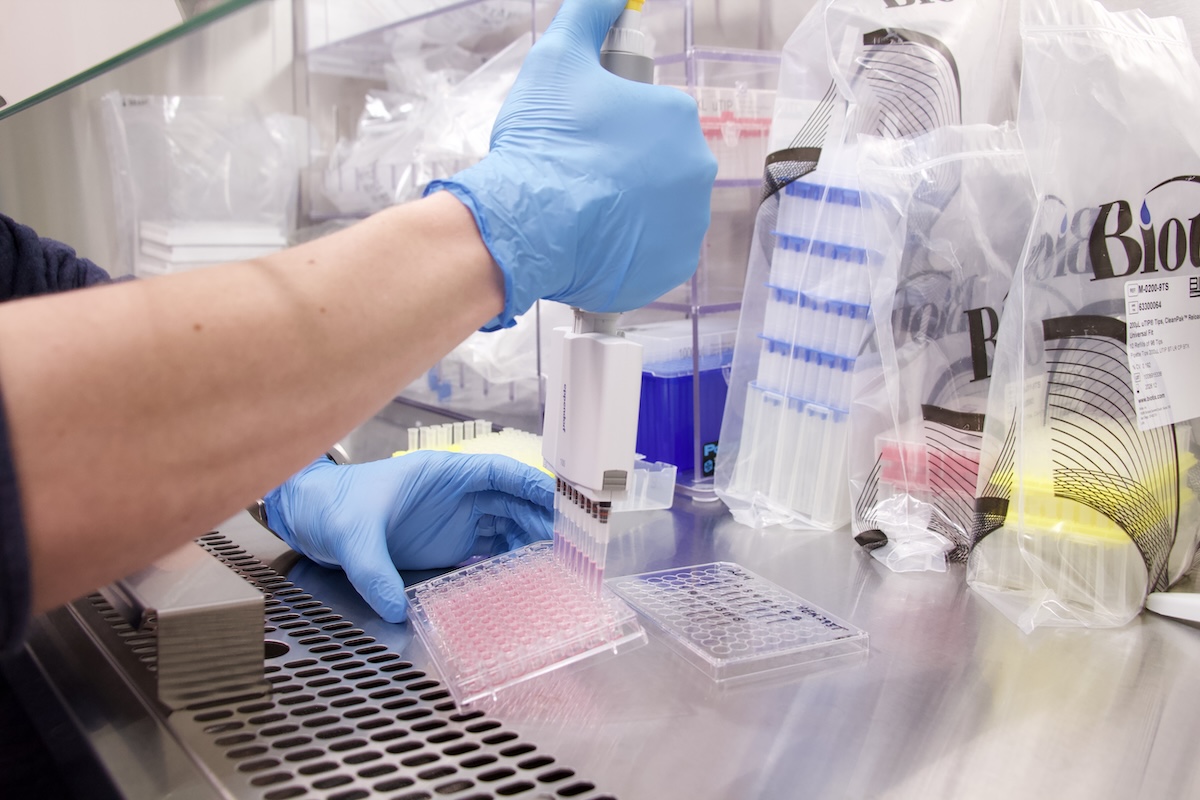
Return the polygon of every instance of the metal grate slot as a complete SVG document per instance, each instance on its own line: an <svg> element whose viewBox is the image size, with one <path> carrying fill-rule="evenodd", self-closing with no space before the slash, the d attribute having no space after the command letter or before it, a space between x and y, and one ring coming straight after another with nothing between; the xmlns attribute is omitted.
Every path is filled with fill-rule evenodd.
<svg viewBox="0 0 1200 800"><path fill-rule="evenodd" d="M583 800L613 800L479 709L459 709L446 687L312 595L257 560L223 534L212 533L197 540L207 551L264 593L264 649L267 690L192 705L170 714L167 722L207 765L234 796L278 800L298 797L346 800L379 796L399 800L422 798L454 800L498 800L502 798L579 798ZM109 627L126 650L148 673L155 669L156 641L153 619L136 631L98 594L89 598L90 606Z"/></svg>

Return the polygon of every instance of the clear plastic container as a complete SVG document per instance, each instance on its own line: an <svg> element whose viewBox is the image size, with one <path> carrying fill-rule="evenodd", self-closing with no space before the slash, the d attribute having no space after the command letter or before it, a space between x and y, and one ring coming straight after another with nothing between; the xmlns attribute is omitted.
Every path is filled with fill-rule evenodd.
<svg viewBox="0 0 1200 800"><path fill-rule="evenodd" d="M867 633L733 562L716 562L639 574L610 581L609 586L663 633L669 646L691 664L717 682L740 682L780 676L819 661L860 656L870 648Z"/></svg>
<svg viewBox="0 0 1200 800"><path fill-rule="evenodd" d="M680 471L689 472L696 468L696 442L694 392L695 381L699 381L700 423L699 438L701 463L697 475L712 477L727 389L724 370L731 363L736 332L736 316L723 315L700 318L699 372L694 372L692 322L685 319L646 324L625 329L625 337L642 345L644 350L636 450L649 460L674 464Z"/></svg>
<svg viewBox="0 0 1200 800"><path fill-rule="evenodd" d="M409 588L410 618L456 701L463 706L577 661L608 653L615 654L646 643L647 637L633 610L608 589L602 587L600 595L554 561L551 543L546 540L451 572Z"/></svg>
<svg viewBox="0 0 1200 800"><path fill-rule="evenodd" d="M698 105L701 127L707 142L718 162L717 181L761 180L763 164L768 152L768 143L775 96L774 90L749 88L744 83L736 86L697 86L692 91Z"/></svg>
<svg viewBox="0 0 1200 800"><path fill-rule="evenodd" d="M733 387L722 429L725 468L718 470L715 489L740 521L759 526L768 524L836 529L850 520L847 468L848 424L853 373L871 329L869 251L861 214L866 200L848 166L855 163L852 149L837 161L787 185L780 197L773 256L768 275L752 276L747 282L747 305L757 313L742 319L742 334L730 365Z"/></svg>
<svg viewBox="0 0 1200 800"><path fill-rule="evenodd" d="M626 495L624 499L612 502L612 512L659 510L670 508L673 503L678 468L672 464L638 458L634 463L634 467L627 484Z"/></svg>

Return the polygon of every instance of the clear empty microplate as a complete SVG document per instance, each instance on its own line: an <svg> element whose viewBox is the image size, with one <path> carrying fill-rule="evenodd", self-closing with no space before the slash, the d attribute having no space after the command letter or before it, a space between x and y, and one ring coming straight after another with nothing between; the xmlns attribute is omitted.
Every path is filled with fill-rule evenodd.
<svg viewBox="0 0 1200 800"><path fill-rule="evenodd" d="M607 652L614 654L646 643L647 638L635 612L606 587L598 597L578 578L554 562L551 542L544 540L415 585L406 592L410 603L409 617L459 705L465 705L565 665Z"/></svg>
<svg viewBox="0 0 1200 800"><path fill-rule="evenodd" d="M673 649L716 682L737 681L777 675L822 660L860 655L868 651L868 635L862 631L777 585L731 562L718 562L645 573L611 580L607 584L666 635L666 640Z"/></svg>

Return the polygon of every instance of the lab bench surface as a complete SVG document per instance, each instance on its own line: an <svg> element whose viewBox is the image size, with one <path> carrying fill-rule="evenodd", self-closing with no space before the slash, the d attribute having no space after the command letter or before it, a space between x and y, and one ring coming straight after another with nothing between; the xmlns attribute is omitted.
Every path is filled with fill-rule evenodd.
<svg viewBox="0 0 1200 800"><path fill-rule="evenodd" d="M668 798L1172 798L1200 797L1200 628L1145 613L1124 628L1109 630L1041 629L1027 636L966 586L961 565L943 573L893 574L856 546L847 531L754 530L736 523L721 504L679 499L672 510L617 516L609 556L609 578L677 566L727 560L742 565L869 633L869 655L852 663L837 662L773 680L723 688L672 652L651 625L647 645L612 657L576 664L527 683L482 705L488 715L596 786L584 796L646 800ZM125 796L213 797L210 783L233 756L193 751L187 736L160 720L118 680L101 679L92 636L79 636L62 612L36 621L30 647L40 678L55 694ZM389 625L378 620L339 573L296 558L246 516L223 528L231 540L407 661L435 675L430 659L408 625ZM561 797L551 788L536 797Z"/></svg>

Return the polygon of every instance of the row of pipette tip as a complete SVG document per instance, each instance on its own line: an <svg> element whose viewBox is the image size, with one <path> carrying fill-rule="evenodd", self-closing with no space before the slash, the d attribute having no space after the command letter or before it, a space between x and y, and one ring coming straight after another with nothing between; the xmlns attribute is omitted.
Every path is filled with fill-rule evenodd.
<svg viewBox="0 0 1200 800"><path fill-rule="evenodd" d="M813 239L851 247L862 247L866 240L865 227L862 213L863 197L858 190L846 187L829 186L800 178L785 186L780 201L776 230L782 233L804 239Z"/></svg>
<svg viewBox="0 0 1200 800"><path fill-rule="evenodd" d="M423 449L442 449L492 433L492 424L489 420L477 419L467 421L446 423L438 425L411 427L407 429L408 451Z"/></svg>
<svg viewBox="0 0 1200 800"><path fill-rule="evenodd" d="M816 301L798 293L780 289L771 289L771 300L764 311L763 336L773 341L849 358L855 358L867 331L869 323L869 306L836 300Z"/></svg>
<svg viewBox="0 0 1200 800"><path fill-rule="evenodd" d="M815 299L836 299L856 305L867 306L870 301L870 288L865 271L861 269L868 261L868 252L865 248L776 232L777 241L773 255L769 282L772 286L801 292Z"/></svg>
<svg viewBox="0 0 1200 800"><path fill-rule="evenodd" d="M471 420L463 422L431 426L422 426L408 429L409 451L421 449L432 450L445 450L469 454L490 454L508 456L524 464L544 470L540 436L517 428L505 428L499 431L492 431L492 423L487 420Z"/></svg>
<svg viewBox="0 0 1200 800"><path fill-rule="evenodd" d="M752 384L748 393L744 440L750 444L739 456L732 489L747 497L759 496L770 505L804 517L813 524L832 527L839 523L835 515L847 490L847 483L841 475L845 462L846 413L815 404L785 398Z"/></svg>
<svg viewBox="0 0 1200 800"><path fill-rule="evenodd" d="M972 552L972 568L979 584L1011 591L1046 593L1056 599L1066 617L1081 614L1086 618L1126 619L1140 607L1147 591L1145 563L1132 539L1109 517L1086 504L1057 496L1050 487L1026 485L1022 492L1022 502L1015 514L1011 513L1003 526L984 537Z"/></svg>
<svg viewBox="0 0 1200 800"><path fill-rule="evenodd" d="M602 589L609 537L610 503L593 500L559 477L556 484L553 542L554 561L579 580L591 594L599 595Z"/></svg>
<svg viewBox="0 0 1200 800"><path fill-rule="evenodd" d="M847 410L854 364L854 359L766 340L760 360L757 386L766 391L784 395L793 401L824 406L831 409Z"/></svg>

